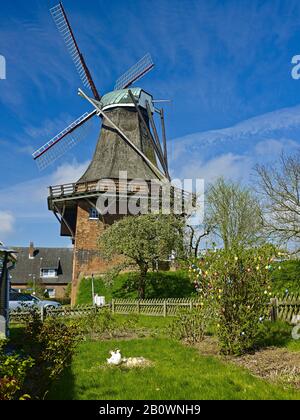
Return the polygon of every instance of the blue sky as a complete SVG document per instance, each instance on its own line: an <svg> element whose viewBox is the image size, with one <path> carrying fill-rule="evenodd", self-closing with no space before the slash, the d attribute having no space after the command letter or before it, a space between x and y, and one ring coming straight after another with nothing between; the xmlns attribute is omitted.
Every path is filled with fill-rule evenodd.
<svg viewBox="0 0 300 420"><path fill-rule="evenodd" d="M300 80L293 80L291 75L293 55L300 54L300 2L291 0L250 1L238 0L217 1L209 0L96 0L92 2L64 0L64 4L77 38L98 88L102 94L112 89L117 78L149 50L157 67L138 84L159 99L171 99L171 103L165 105L172 177L203 177L207 183L221 175L246 182L251 182L252 169L256 162L274 161L284 149L293 154L299 147L300 133ZM95 122L92 132L82 143L45 171L40 173L31 158L32 152L90 108L76 95L81 83L48 11L57 1L30 0L1 3L0 21L0 54L7 59L7 80L0 80L0 101L1 113L0 136L0 238L10 245L27 245L31 239L39 246L70 246L69 239L59 238L59 227L55 218L47 209L47 186L55 184L76 181L82 173L92 155L96 142L100 122Z"/></svg>

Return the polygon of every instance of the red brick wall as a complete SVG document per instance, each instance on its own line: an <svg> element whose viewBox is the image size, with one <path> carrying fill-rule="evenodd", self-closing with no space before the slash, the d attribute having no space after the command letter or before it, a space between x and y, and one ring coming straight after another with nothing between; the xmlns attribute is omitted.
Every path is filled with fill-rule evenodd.
<svg viewBox="0 0 300 420"><path fill-rule="evenodd" d="M71 301L74 306L75 302L80 278L93 274L96 275L101 275L110 269L115 262L109 262L104 260L101 256L98 250L97 243L99 237L104 228L104 222L100 220L93 220L89 219L89 209L91 206L85 201L83 200L78 203L77 214L76 232L75 237L73 264L73 269L72 288ZM119 217L115 216L105 220L105 223L110 224Z"/></svg>

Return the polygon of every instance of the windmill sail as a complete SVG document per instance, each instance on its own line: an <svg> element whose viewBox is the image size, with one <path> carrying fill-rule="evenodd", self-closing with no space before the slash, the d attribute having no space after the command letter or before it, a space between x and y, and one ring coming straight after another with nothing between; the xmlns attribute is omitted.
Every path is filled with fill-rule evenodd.
<svg viewBox="0 0 300 420"><path fill-rule="evenodd" d="M58 30L62 36L80 77L84 86L90 88L93 93L95 98L99 100L100 96L93 81L90 73L82 54L79 49L78 45L71 27L68 18L61 2L54 7L50 9L53 19L56 25Z"/></svg>
<svg viewBox="0 0 300 420"><path fill-rule="evenodd" d="M153 61L150 54L148 53L117 80L115 85L114 90L124 89L128 87L133 83L138 80L153 69L154 65Z"/></svg>
<svg viewBox="0 0 300 420"><path fill-rule="evenodd" d="M40 170L43 170L64 154L65 152L69 150L77 144L84 138L86 137L88 129L90 128L90 124L91 118L98 112L94 111L90 113L91 114L86 113L76 120L61 132L43 146L33 153L33 158L36 162Z"/></svg>

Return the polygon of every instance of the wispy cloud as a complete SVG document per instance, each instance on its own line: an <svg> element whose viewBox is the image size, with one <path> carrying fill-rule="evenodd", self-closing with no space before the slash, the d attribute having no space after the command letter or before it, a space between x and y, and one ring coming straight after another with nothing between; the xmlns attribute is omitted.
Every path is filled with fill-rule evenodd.
<svg viewBox="0 0 300 420"><path fill-rule="evenodd" d="M247 141L251 137L256 137L256 141L260 138L283 130L300 129L300 105L294 107L281 109L251 118L227 128L190 134L174 140L176 154L176 146L180 149L183 147L208 147L225 143L237 141Z"/></svg>
<svg viewBox="0 0 300 420"><path fill-rule="evenodd" d="M249 181L251 170L256 162L264 162L275 159L284 151L291 153L300 148L299 136L300 132L300 106L272 112L249 119L227 128L192 134L170 141L172 173L179 173L181 177L199 176L205 178L209 182L220 176L239 179Z"/></svg>
<svg viewBox="0 0 300 420"><path fill-rule="evenodd" d="M255 147L255 151L258 156L266 157L267 156L273 156L280 155L283 151L287 151L288 150L290 154L292 152L300 147L300 143L290 139L286 138L283 138L279 140L277 139L268 139L257 143Z"/></svg>
<svg viewBox="0 0 300 420"><path fill-rule="evenodd" d="M10 212L6 211L1 211L0 209L0 237L1 239L5 238L7 234L9 234L13 231L14 227L15 219L13 215Z"/></svg>
<svg viewBox="0 0 300 420"><path fill-rule="evenodd" d="M246 177L251 169L251 162L247 156L237 155L231 153L227 153L216 157L206 161L201 159L201 156L197 159L190 159L189 161L182 165L176 173L177 176L182 179L204 179L206 184L214 182L217 178L222 176L228 179L239 179L241 180ZM173 172L175 176L175 171L173 171Z"/></svg>
<svg viewBox="0 0 300 420"><path fill-rule="evenodd" d="M80 177L88 166L88 162L77 163L79 162L73 160L73 163L62 164L53 172L49 175L38 178L11 186L8 188L0 189L0 208L1 210L13 212L14 216L18 219L27 218L47 218L52 216L47 209L47 200L48 192L47 187L53 185L58 185L73 182L80 178Z"/></svg>

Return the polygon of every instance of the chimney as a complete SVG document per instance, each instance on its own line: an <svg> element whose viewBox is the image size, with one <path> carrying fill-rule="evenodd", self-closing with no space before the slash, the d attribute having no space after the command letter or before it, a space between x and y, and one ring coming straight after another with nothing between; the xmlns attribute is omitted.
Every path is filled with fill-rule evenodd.
<svg viewBox="0 0 300 420"><path fill-rule="evenodd" d="M29 259L34 259L34 243L32 242L30 242L29 249Z"/></svg>

